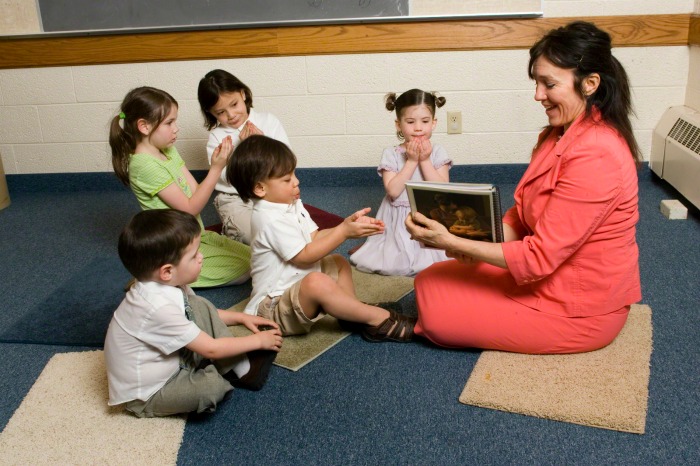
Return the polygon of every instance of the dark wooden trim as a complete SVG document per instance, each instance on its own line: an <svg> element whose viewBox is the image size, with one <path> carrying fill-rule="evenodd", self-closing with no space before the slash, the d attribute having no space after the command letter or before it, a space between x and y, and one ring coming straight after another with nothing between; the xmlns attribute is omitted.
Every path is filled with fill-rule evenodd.
<svg viewBox="0 0 700 466"><path fill-rule="evenodd" d="M689 45L700 46L700 15L692 15L690 19L689 26L689 36L688 41Z"/></svg>
<svg viewBox="0 0 700 466"><path fill-rule="evenodd" d="M509 49L528 48L546 31L570 22L573 18L536 18L532 19L519 19L385 23L194 31L70 37L0 38L0 69L57 66L64 66L230 58L302 55L430 51ZM581 18L591 21L612 34L614 46L657 46L688 45L691 28L691 14L664 14L660 15L608 16ZM698 30L694 19L693 40L697 42Z"/></svg>

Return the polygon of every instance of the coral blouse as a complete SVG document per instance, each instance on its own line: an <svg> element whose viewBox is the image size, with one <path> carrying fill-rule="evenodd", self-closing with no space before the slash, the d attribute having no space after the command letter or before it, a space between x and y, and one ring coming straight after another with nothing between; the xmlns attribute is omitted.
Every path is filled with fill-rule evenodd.
<svg viewBox="0 0 700 466"><path fill-rule="evenodd" d="M598 110L594 107L589 117L582 113L562 136L555 130L541 142L515 192L515 206L504 215L504 222L512 227L521 240L503 243L503 251L509 270L518 285L506 291L509 297L529 307L548 313L573 317L601 315L615 311L640 300L641 294L637 247L635 235L638 218L638 193L636 165L627 144L617 131L603 121Z"/></svg>

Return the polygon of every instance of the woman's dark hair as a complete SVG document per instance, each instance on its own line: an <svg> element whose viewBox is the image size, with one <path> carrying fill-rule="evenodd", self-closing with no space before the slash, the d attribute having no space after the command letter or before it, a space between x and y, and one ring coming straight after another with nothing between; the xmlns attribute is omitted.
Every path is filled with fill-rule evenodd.
<svg viewBox="0 0 700 466"><path fill-rule="evenodd" d="M220 69L216 69L209 72L200 80L198 88L198 99L201 111L205 121L205 126L207 130L211 130L219 123L209 110L216 104L223 93L244 92L246 109L248 113L253 106L253 97L251 89L229 72Z"/></svg>
<svg viewBox="0 0 700 466"><path fill-rule="evenodd" d="M138 129L138 121L142 119L156 128L163 122L173 108L178 106L177 101L167 92L151 87L139 87L128 92L121 105L119 114L112 118L110 126L109 142L112 154L112 163L116 176L124 185L129 186L128 166L130 157L134 152L138 144L144 136Z"/></svg>
<svg viewBox="0 0 700 466"><path fill-rule="evenodd" d="M558 67L573 70L575 88L586 102L586 116L589 116L593 107L598 108L604 121L614 127L626 141L635 161L639 163L641 159L640 149L634 136L629 116L633 113L628 76L620 62L612 55L610 35L589 22L576 21L550 31L530 48L530 58L528 68L529 78L534 79L534 63L542 56ZM582 86L583 79L596 72L600 77L599 86L593 94L586 96Z"/></svg>
<svg viewBox="0 0 700 466"><path fill-rule="evenodd" d="M201 227L194 215L173 209L154 209L140 212L133 217L121 232L118 243L118 250L119 256L125 268L138 280L144 280L150 278L155 270L166 264L178 265L185 250L201 233Z"/></svg>
<svg viewBox="0 0 700 466"><path fill-rule="evenodd" d="M286 144L266 136L258 135L252 135L240 142L227 162L226 176L229 183L237 190L240 197L244 202L258 197L254 192L256 185L260 182L273 178L279 178L291 173L295 170L297 161L295 155Z"/></svg>
<svg viewBox="0 0 700 466"><path fill-rule="evenodd" d="M446 99L434 92L429 93L419 89L411 89L403 93L397 97L396 93L388 93L385 97L385 106L388 111L396 111L397 120L400 120L406 108L417 105L426 105L430 111L434 119L436 108L440 108L446 103ZM397 136L399 140L403 141L404 137L401 131L397 131Z"/></svg>

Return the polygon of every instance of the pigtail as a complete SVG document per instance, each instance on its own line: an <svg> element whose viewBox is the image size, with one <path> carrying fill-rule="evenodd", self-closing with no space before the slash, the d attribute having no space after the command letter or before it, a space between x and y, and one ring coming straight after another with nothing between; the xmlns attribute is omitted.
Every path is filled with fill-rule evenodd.
<svg viewBox="0 0 700 466"><path fill-rule="evenodd" d="M436 92L432 92L429 94L433 97L435 104L436 108L440 108L444 106L446 102L446 98L440 95Z"/></svg>
<svg viewBox="0 0 700 466"><path fill-rule="evenodd" d="M134 151L136 146L136 142L132 136L124 128L129 127L123 112L113 118L110 125L109 143L111 148L112 156L112 166L117 177L122 183L128 187L130 185L129 180L128 169L130 156Z"/></svg>
<svg viewBox="0 0 700 466"><path fill-rule="evenodd" d="M139 132L138 121L143 120L157 128L167 116L173 106L177 107L177 101L167 92L151 87L145 86L133 89L127 93L121 105L119 114L112 118L110 126L109 142L112 153L112 165L118 179L126 186L130 187L128 168L131 155L135 152L137 145L144 136Z"/></svg>
<svg viewBox="0 0 700 466"><path fill-rule="evenodd" d="M385 95L385 108L389 111L394 111L396 107L396 100L397 98L396 93L389 93Z"/></svg>

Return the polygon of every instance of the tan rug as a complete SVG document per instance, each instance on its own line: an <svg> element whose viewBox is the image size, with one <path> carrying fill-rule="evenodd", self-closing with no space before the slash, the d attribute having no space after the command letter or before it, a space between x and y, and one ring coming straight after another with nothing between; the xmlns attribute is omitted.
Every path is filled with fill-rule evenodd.
<svg viewBox="0 0 700 466"><path fill-rule="evenodd" d="M276 365L293 371L297 371L351 334L341 329L336 319L330 316L326 316L314 326L311 332L307 335L291 336L285 337L282 348L275 361ZM353 280L358 298L365 302L395 302L413 290L413 278L405 277L385 276L360 272L353 267ZM232 326L228 327L235 336L243 336L251 334L244 326ZM242 312L249 299L245 299L229 309Z"/></svg>
<svg viewBox="0 0 700 466"><path fill-rule="evenodd" d="M185 428L185 417L177 417L150 419L138 419L120 409L107 407L108 392L103 351L55 354L50 360L0 435L0 463L7 465L109 464L122 463L128 458L128 464L151 465L175 464Z"/></svg>
<svg viewBox="0 0 700 466"><path fill-rule="evenodd" d="M459 399L461 403L606 429L642 434L645 430L652 345L651 309L645 305L633 305L627 321L619 336L607 347L593 352L569 355L527 355L494 351L484 351L477 362Z"/></svg>

